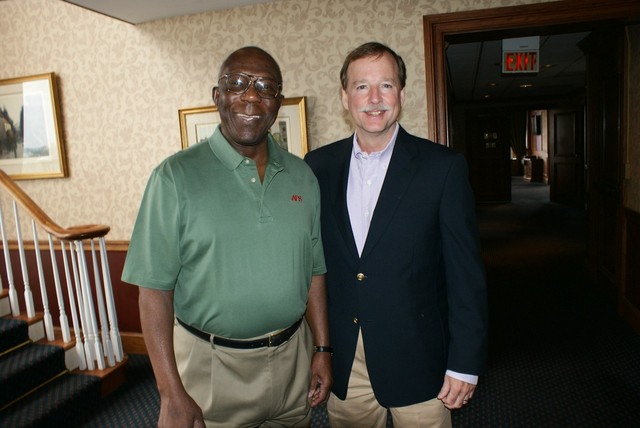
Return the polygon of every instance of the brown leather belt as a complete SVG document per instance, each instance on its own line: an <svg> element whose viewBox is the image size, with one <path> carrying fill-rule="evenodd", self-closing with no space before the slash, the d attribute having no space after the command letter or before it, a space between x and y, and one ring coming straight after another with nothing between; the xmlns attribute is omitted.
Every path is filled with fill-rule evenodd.
<svg viewBox="0 0 640 428"><path fill-rule="evenodd" d="M299 327L303 319L301 318L289 327L277 333L257 339L247 340L237 340L216 336L210 333L207 333L187 324L178 318L176 318L179 324L196 337L209 342L213 341L213 344L225 347L240 349L253 349L265 347L275 347L280 345L289 340Z"/></svg>

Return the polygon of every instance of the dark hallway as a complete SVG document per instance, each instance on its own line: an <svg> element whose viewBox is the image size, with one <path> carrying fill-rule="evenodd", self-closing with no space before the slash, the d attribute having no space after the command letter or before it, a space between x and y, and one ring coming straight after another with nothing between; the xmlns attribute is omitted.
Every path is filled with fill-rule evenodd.
<svg viewBox="0 0 640 428"><path fill-rule="evenodd" d="M469 407L453 414L454 427L640 427L640 338L616 314L615 297L595 288L586 278L586 216L584 211L550 203L548 186L513 177L512 189L513 199L511 204L483 205L477 208L484 259L486 263L490 306L490 343L488 368Z"/></svg>

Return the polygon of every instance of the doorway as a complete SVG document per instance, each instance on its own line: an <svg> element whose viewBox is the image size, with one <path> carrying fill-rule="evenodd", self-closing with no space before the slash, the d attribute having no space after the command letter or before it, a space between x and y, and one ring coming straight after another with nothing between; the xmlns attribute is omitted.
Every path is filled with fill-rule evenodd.
<svg viewBox="0 0 640 428"><path fill-rule="evenodd" d="M640 3L635 0L613 0L606 2L590 0L564 0L521 6L507 7L427 16L423 18L424 27L427 110L427 137L442 144L451 145L451 127L452 119L449 115L445 45L448 38L464 35L482 36L490 32L514 37L527 32L543 30L549 33L557 32L586 31L604 33L603 40L621 40L616 34L627 22L640 16ZM625 129L621 110L610 108L620 105L621 88L619 76L624 74L622 57L617 56L606 63L609 67L606 73L594 60L589 66L591 72L610 77L602 82L597 91L588 91L585 103L586 116L590 118L585 125L586 145L584 152L588 169L586 176L588 228L587 255L592 280L608 288L612 294L616 293L617 264L610 257L620 253L622 238L619 216L610 214L622 211L620 173L623 169L620 151L622 136L611 131ZM618 54L622 53L622 45L610 45L594 40L591 46L596 46L592 52ZM563 168L562 177L575 177L575 168ZM593 123L617 123L619 127L605 126L597 129ZM597 231L610 231L606 235ZM565 123L568 116L561 116Z"/></svg>
<svg viewBox="0 0 640 428"><path fill-rule="evenodd" d="M579 44L590 32L550 33L545 29L533 28L528 30L490 32L445 36L445 50L447 77L447 115L450 129L448 145L457 151L465 153L469 162L471 181L478 203L510 202L510 177L521 177L533 183L544 183L553 202L584 207L584 138L583 125L586 78L586 56ZM533 71L515 73L503 73L503 43L534 43L536 66Z"/></svg>

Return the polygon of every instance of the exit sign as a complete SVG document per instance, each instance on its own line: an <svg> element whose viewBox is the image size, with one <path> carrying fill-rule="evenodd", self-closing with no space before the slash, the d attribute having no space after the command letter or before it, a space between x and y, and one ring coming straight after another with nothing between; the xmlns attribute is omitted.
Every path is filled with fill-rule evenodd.
<svg viewBox="0 0 640 428"><path fill-rule="evenodd" d="M538 56L538 50L533 50L529 51L503 51L502 62L502 74L525 73L536 73L539 71Z"/></svg>
<svg viewBox="0 0 640 428"><path fill-rule="evenodd" d="M508 74L538 73L539 69L539 56L540 36L531 36L529 37L511 38L502 40L502 74Z"/></svg>

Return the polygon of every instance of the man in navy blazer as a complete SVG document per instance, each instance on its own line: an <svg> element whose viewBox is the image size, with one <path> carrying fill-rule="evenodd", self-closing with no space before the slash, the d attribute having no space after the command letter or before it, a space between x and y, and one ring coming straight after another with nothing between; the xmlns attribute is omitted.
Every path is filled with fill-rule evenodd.
<svg viewBox="0 0 640 428"><path fill-rule="evenodd" d="M341 71L342 103L351 115L356 129L353 136L310 152L305 158L318 178L322 201L322 235L327 266L326 277L330 331L333 353L334 384L328 407L331 427L354 426L385 427L389 408L395 427L434 426L451 426L450 410L460 408L471 399L485 362L487 330L487 309L485 275L480 253L473 195L468 180L467 166L463 156L445 147L409 134L397 122L405 96L406 69L402 58L385 45L370 41L348 54Z"/></svg>

